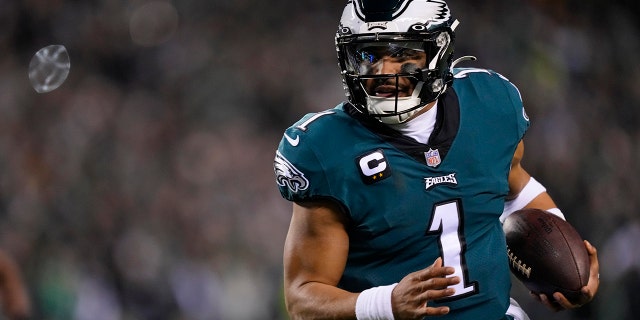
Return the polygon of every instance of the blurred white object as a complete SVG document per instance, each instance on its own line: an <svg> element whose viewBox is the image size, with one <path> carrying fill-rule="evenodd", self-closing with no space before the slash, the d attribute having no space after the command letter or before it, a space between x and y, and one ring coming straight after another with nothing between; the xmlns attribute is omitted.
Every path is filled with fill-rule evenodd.
<svg viewBox="0 0 640 320"><path fill-rule="evenodd" d="M31 60L29 66L29 79L34 89L39 93L45 93L57 89L66 79L69 73L70 67L70 59L66 48L62 45L51 45L38 50Z"/></svg>

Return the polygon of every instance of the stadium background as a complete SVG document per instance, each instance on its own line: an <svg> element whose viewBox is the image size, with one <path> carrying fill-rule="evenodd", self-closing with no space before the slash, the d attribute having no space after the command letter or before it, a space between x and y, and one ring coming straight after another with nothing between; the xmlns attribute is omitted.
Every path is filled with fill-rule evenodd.
<svg viewBox="0 0 640 320"><path fill-rule="evenodd" d="M332 38L345 0L266 1L248 0L132 0L128 1L0 0L0 247L15 257L21 267L33 301L35 319L239 319L284 319L281 296L281 253L291 207L277 194L271 165L275 149L284 128L307 112L330 108L343 99ZM533 124L525 140L527 147L526 167L547 186L571 222L599 249L602 283L598 297L583 309L553 315L530 298L518 283L513 290L532 318L577 319L633 319L640 311L640 197L640 115L639 14L633 1L573 1L532 0L450 1L450 6L459 21L456 55L476 55L479 61L465 64L497 70L519 86ZM53 44L65 45L71 57L71 71L64 85L50 93L35 93L26 74L31 57L40 48Z"/></svg>

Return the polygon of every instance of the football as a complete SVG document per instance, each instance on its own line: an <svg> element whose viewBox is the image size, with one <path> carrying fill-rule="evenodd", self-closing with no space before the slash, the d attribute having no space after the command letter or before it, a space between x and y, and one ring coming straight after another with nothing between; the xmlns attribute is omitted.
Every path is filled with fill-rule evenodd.
<svg viewBox="0 0 640 320"><path fill-rule="evenodd" d="M502 225L506 238L508 259L511 271L528 289L537 294L544 293L553 302L553 293L557 291L563 294L570 301L575 304L583 304L581 292L581 288L586 285L589 279L590 265L589 256L582 238L571 224L559 217L546 211L538 209L521 209L508 216Z"/></svg>

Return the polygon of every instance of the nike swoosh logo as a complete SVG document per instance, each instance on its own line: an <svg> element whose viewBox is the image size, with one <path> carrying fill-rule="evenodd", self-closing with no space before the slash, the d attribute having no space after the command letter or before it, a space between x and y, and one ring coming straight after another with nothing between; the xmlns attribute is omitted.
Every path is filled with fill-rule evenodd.
<svg viewBox="0 0 640 320"><path fill-rule="evenodd" d="M294 147L295 147L299 144L300 138L297 134L295 138L296 139L294 139L290 137L286 134L284 134L284 136L289 143L290 144Z"/></svg>

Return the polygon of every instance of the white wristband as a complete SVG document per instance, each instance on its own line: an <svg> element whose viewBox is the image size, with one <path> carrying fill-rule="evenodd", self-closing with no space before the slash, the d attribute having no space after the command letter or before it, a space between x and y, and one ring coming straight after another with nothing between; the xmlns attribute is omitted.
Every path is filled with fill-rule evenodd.
<svg viewBox="0 0 640 320"><path fill-rule="evenodd" d="M546 188L539 183L539 182L532 177L530 179L517 196L513 199L505 202L503 212L499 220L503 223L507 216L516 211L523 208L528 204L536 197L540 194L546 191Z"/></svg>
<svg viewBox="0 0 640 320"><path fill-rule="evenodd" d="M566 220L565 216L563 214L559 208L553 208L545 210L563 219L564 220Z"/></svg>
<svg viewBox="0 0 640 320"><path fill-rule="evenodd" d="M356 316L357 320L394 320L391 299L392 292L397 283L391 285L375 287L362 291L358 297L356 303Z"/></svg>

